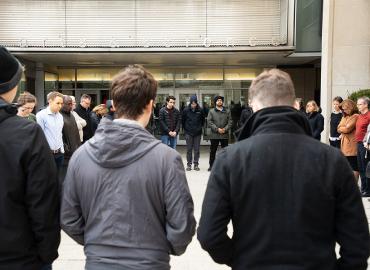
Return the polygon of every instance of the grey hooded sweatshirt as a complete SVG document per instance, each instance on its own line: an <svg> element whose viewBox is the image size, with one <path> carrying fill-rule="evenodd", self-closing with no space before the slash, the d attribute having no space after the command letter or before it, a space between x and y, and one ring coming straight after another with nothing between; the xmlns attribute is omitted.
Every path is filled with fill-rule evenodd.
<svg viewBox="0 0 370 270"><path fill-rule="evenodd" d="M136 122L122 119L112 121L104 119L100 124L94 136L74 153L70 161L63 188L61 215L61 225L63 230L76 241L84 246L85 254L87 258L86 269L92 270L105 269L170 269L169 262L169 254L179 255L184 253L194 234L196 222L193 213L193 202L188 186L181 157L176 151L158 141L147 131Z"/></svg>

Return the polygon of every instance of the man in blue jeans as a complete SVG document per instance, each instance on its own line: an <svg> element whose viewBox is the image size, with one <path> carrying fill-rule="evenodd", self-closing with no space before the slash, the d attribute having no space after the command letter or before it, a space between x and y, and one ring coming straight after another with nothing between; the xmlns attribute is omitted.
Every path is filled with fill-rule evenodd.
<svg viewBox="0 0 370 270"><path fill-rule="evenodd" d="M166 99L166 105L160 109L159 115L159 119L161 135L161 139L162 143L170 146L171 148L176 149L177 140L177 136L180 129L181 119L181 115L178 109L174 108L176 98L172 96L168 96Z"/></svg>

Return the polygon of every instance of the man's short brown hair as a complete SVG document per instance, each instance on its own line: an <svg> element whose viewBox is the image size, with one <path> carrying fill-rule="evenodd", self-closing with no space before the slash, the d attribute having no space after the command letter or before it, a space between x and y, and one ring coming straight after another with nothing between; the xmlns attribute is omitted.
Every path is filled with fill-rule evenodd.
<svg viewBox="0 0 370 270"><path fill-rule="evenodd" d="M51 92L47 95L47 101L52 100L53 100L57 97L61 97L63 100L63 94L59 92L55 91Z"/></svg>
<svg viewBox="0 0 370 270"><path fill-rule="evenodd" d="M30 93L29 92L25 92L21 94L20 94L17 100L17 104L20 106L22 106L26 104L27 103L35 103L36 105L36 97Z"/></svg>
<svg viewBox="0 0 370 270"><path fill-rule="evenodd" d="M116 113L119 118L123 116L129 119L137 119L143 112L146 106L149 104L150 100L155 100L157 89L157 83L153 76L140 65L130 65L114 77L112 81L111 94Z"/></svg>
<svg viewBox="0 0 370 270"><path fill-rule="evenodd" d="M281 106L293 106L295 99L295 91L293 83L288 73L278 69L272 69L263 72L253 80L249 90L249 99L253 102L254 99L264 107Z"/></svg>

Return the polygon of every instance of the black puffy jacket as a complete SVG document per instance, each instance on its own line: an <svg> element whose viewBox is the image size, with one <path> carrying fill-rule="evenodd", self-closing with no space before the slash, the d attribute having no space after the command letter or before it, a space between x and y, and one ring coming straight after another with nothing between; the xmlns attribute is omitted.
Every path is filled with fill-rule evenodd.
<svg viewBox="0 0 370 270"><path fill-rule="evenodd" d="M170 110L165 106L160 109L159 115L160 131L161 135L167 135L171 131L175 131L178 135L181 125L181 114L178 109L174 108L172 109L173 117L172 122L171 123L170 114Z"/></svg>
<svg viewBox="0 0 370 270"><path fill-rule="evenodd" d="M182 125L186 135L187 134L193 136L201 135L202 133L202 129L204 124L205 118L203 111L199 106L198 104L194 111L193 109L192 111L191 105L190 105L184 109L182 113Z"/></svg>

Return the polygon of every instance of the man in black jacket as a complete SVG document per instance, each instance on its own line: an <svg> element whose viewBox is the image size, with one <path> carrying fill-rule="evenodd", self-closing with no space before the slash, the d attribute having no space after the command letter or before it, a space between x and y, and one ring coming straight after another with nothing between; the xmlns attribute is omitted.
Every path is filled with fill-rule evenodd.
<svg viewBox="0 0 370 270"><path fill-rule="evenodd" d="M198 233L198 238L202 246L216 262L229 265L234 269L263 270L299 270L366 270L369 253L369 229L360 194L351 169L345 158L339 151L312 138L309 124L306 117L293 108L295 93L293 84L288 74L276 69L262 72L253 82L249 90L249 96L254 113L244 126L239 137L239 142L226 149L215 162L210 177L204 200ZM233 226L233 235L231 239L227 233L227 225L231 219ZM337 242L340 247L340 258L336 257L335 247Z"/></svg>
<svg viewBox="0 0 370 270"><path fill-rule="evenodd" d="M63 136L64 152L65 150L63 164L61 169L59 178L62 183L66 174L69 161L72 156L74 152L81 144L79 133L76 121L72 113L71 113L73 105L72 102L72 97L65 95L63 98L63 106L60 113L63 117L63 121L64 123L62 132Z"/></svg>
<svg viewBox="0 0 370 270"><path fill-rule="evenodd" d="M91 111L90 107L91 103L91 98L88 94L83 94L80 99L80 103L76 108L75 110L78 115L85 120L87 124L86 125L83 129L83 143L90 139L94 134L93 127L92 129Z"/></svg>
<svg viewBox="0 0 370 270"><path fill-rule="evenodd" d="M169 146L174 149L176 149L177 140L177 136L179 132L181 123L181 114L178 109L174 108L176 98L172 96L168 96L166 99L166 106L161 108L159 113L159 117L161 136L161 142Z"/></svg>
<svg viewBox="0 0 370 270"><path fill-rule="evenodd" d="M194 164L194 170L199 171L200 142L201 140L202 129L204 122L204 116L203 112L198 103L196 95L190 97L190 104L183 110L182 117L182 125L185 132L185 136L187 147L187 166L186 170L190 172L192 163ZM192 154L194 148L194 161Z"/></svg>
<svg viewBox="0 0 370 270"><path fill-rule="evenodd" d="M43 132L37 124L17 116L17 107L10 104L14 99L17 91L17 86L21 78L23 70L18 60L14 57L4 48L0 47L0 162L0 270L39 270L46 266L50 267L50 265L58 256L57 250L60 242L58 182L55 162Z"/></svg>

